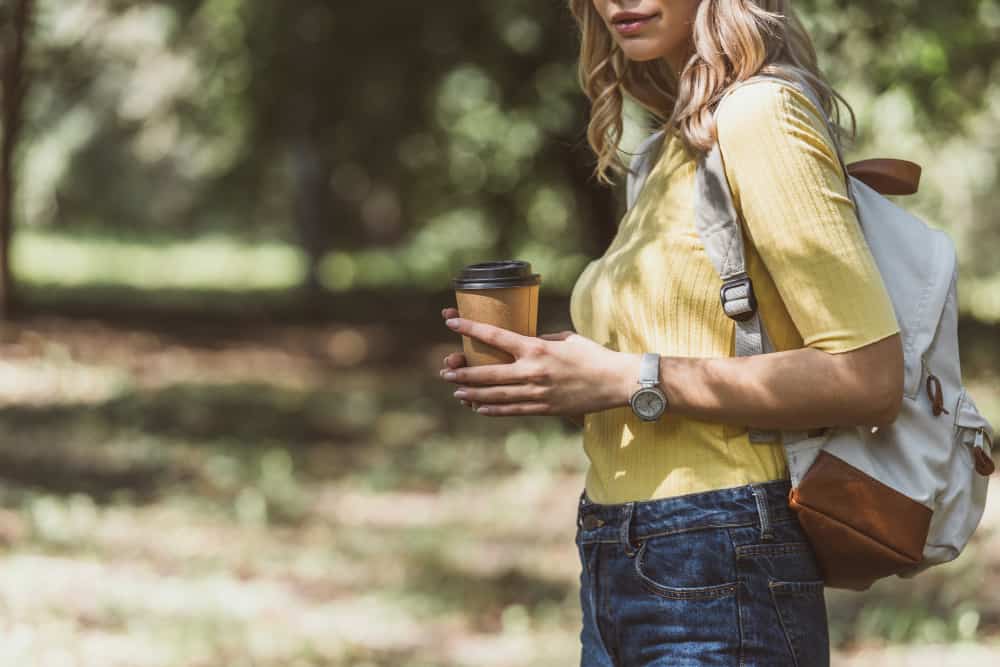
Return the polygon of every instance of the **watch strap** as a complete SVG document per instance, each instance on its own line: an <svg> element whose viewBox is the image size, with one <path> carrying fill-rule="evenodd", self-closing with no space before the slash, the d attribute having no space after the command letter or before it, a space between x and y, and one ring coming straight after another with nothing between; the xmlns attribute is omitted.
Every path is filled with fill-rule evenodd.
<svg viewBox="0 0 1000 667"><path fill-rule="evenodd" d="M646 385L654 385L658 383L659 379L659 360L660 354L648 352L643 354L640 366L640 372L639 383Z"/></svg>

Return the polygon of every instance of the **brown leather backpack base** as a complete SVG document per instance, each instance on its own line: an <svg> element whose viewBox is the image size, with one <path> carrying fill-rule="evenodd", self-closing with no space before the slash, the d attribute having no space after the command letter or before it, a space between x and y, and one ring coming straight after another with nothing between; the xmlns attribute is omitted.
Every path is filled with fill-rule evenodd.
<svg viewBox="0 0 1000 667"><path fill-rule="evenodd" d="M815 461L798 486L789 491L789 502L812 546L827 586L863 591L880 578L898 573L920 562L927 537L932 513L930 509L869 476L826 451L821 451Z"/></svg>

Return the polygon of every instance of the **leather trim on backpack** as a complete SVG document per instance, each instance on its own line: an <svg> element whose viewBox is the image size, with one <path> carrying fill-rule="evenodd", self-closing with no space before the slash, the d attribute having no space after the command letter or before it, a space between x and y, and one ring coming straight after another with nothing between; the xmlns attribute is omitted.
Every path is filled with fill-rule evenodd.
<svg viewBox="0 0 1000 667"><path fill-rule="evenodd" d="M928 533L932 512L929 508L882 483L826 451L821 451L799 485L790 491L789 502L812 546L827 586L865 591L877 579L894 574L920 563Z"/></svg>
<svg viewBox="0 0 1000 667"><path fill-rule="evenodd" d="M922 169L919 164L905 160L886 158L873 158L850 163L846 166L850 175L860 180L881 194L886 195L909 195L914 194L918 191Z"/></svg>

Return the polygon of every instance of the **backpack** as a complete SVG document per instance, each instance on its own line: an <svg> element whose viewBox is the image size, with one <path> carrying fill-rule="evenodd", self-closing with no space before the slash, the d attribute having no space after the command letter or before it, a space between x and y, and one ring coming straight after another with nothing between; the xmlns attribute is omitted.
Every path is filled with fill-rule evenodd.
<svg viewBox="0 0 1000 667"><path fill-rule="evenodd" d="M848 168L835 141L836 151L864 234L892 302L901 331L904 359L904 401L896 421L887 427L835 427L802 432L749 430L751 443L782 441L791 483L789 501L813 549L827 587L865 591L878 579L895 574L905 578L958 557L981 520L986 500L988 479L994 468L991 454L993 427L980 413L962 382L957 331L957 258L951 238L897 205L855 175L859 162ZM745 270L744 243L717 142L697 163L694 220L707 253L719 275L722 308L734 322L737 357L774 351L759 316L753 287ZM627 210L634 206L665 134L662 129L645 138L632 160L626 186ZM796 74L795 81L760 74L742 83L762 78L772 79L803 92L822 114L832 137L834 130L813 90Z"/></svg>

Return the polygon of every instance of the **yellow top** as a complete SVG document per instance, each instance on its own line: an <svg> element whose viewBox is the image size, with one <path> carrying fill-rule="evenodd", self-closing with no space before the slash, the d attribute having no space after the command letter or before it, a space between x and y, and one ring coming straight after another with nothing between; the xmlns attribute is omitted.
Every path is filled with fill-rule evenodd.
<svg viewBox="0 0 1000 667"><path fill-rule="evenodd" d="M731 94L717 116L719 144L736 207L743 217L748 271L758 296L761 319L777 351L809 346L832 353L851 351L899 332L893 308L858 222L831 139L820 113L804 94L767 80L745 84ZM621 220L618 232L604 255L585 266L572 291L570 306L574 330L611 349L630 353L657 352L664 356L723 357L734 355L734 323L723 313L719 299L720 281L702 246L693 219L695 162L676 135L669 135L634 207ZM611 503L660 498L788 477L781 443L750 444L746 428L706 422L667 413L655 422L643 422L625 406L585 415L583 444L590 461L585 490L594 502Z"/></svg>

